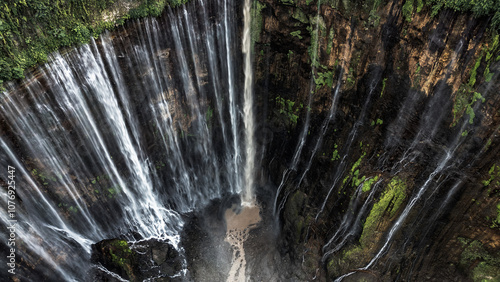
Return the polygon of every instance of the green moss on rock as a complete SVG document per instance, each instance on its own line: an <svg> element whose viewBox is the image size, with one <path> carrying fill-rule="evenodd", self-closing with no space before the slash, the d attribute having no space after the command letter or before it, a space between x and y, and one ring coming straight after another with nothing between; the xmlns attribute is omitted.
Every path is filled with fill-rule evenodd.
<svg viewBox="0 0 500 282"><path fill-rule="evenodd" d="M351 181L353 187L356 187L360 185L366 178L366 176L360 176L360 173L359 168L363 159L366 155L365 151L360 157L352 166L350 172L350 174L345 177L343 181L343 185L345 185L349 179L350 177L352 181L352 183Z"/></svg>
<svg viewBox="0 0 500 282"><path fill-rule="evenodd" d="M401 205L404 201L406 197L406 182L402 179L395 175L391 180L382 194L378 202L374 204L368 216L365 221L362 234L360 239L360 243L364 246L367 245L368 240L373 237L371 236L377 228L377 225L385 215L391 218L395 215Z"/></svg>
<svg viewBox="0 0 500 282"><path fill-rule="evenodd" d="M295 243L298 244L300 240L302 233L304 229L310 222L311 218L305 218L300 214L306 202L306 195L300 191L295 191L289 198L285 206L284 212L284 216L287 220L285 229L287 229L292 233Z"/></svg>
<svg viewBox="0 0 500 282"><path fill-rule="evenodd" d="M276 107L278 110L279 114L287 118L288 123L294 128L297 124L299 116L298 114L303 107L302 103L299 104L295 102L288 99L285 99L281 97L278 97L275 99L276 103Z"/></svg>
<svg viewBox="0 0 500 282"><path fill-rule="evenodd" d="M374 177L369 179L365 181L364 182L362 187L362 191L365 192L366 192L370 191L373 184L378 181L379 177L377 176Z"/></svg>
<svg viewBox="0 0 500 282"><path fill-rule="evenodd" d="M459 89L456 94L455 98L452 112L454 116L452 126L455 126L463 115L465 112L469 117L469 123L472 124L474 120L475 116L473 105L478 101L485 102L485 100L480 93L473 91L470 85L463 84Z"/></svg>
<svg viewBox="0 0 500 282"><path fill-rule="evenodd" d="M292 32L289 34L294 37L296 37L300 39L304 38L300 35L301 33L301 31L299 30Z"/></svg>
<svg viewBox="0 0 500 282"><path fill-rule="evenodd" d="M260 37L263 25L263 22L262 11L266 6L266 4L264 4L256 0L254 0L253 5L251 11L252 16L251 27L251 33L252 47L256 42L260 41Z"/></svg>
<svg viewBox="0 0 500 282"><path fill-rule="evenodd" d="M331 161L335 161L340 159L340 156L338 150L338 145L336 144L334 144L334 152L333 150Z"/></svg>
<svg viewBox="0 0 500 282"><path fill-rule="evenodd" d="M326 25L324 19L319 14L314 17L310 17L310 26L306 28L310 32L311 44L308 48L308 53L311 60L311 67L320 67L319 58L318 59L319 51L319 39L327 36L326 31Z"/></svg>
<svg viewBox="0 0 500 282"><path fill-rule="evenodd" d="M500 186L500 167L499 165L493 164L493 165L488 172L489 176L489 179L482 181L482 184L487 187L488 186L491 184L493 184L496 186Z"/></svg>
<svg viewBox="0 0 500 282"><path fill-rule="evenodd" d="M93 246L93 254L92 261L101 264L108 269L131 281L136 281L139 272L137 268L137 262L135 254L131 249L127 241L118 239L111 239L102 241Z"/></svg>
<svg viewBox="0 0 500 282"><path fill-rule="evenodd" d="M325 85L326 85L330 88L334 87L333 86L334 81L333 76L333 71L330 71L326 72L319 72L318 71L317 76L318 77L314 76L314 82L316 83L316 87L317 89Z"/></svg>
<svg viewBox="0 0 500 282"><path fill-rule="evenodd" d="M285 212L286 219L287 218L293 219L298 217L300 211L304 204L305 200L305 195L304 193L300 191L296 191L292 195L287 202Z"/></svg>

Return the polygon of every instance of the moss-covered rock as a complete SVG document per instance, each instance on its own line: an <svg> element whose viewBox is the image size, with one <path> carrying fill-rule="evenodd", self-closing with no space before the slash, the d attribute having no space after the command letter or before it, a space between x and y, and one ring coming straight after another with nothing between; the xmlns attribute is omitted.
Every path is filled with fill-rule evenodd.
<svg viewBox="0 0 500 282"><path fill-rule="evenodd" d="M91 261L95 264L103 266L106 269L118 275L122 278L132 281L140 281L153 278L164 277L170 281L176 276L182 268L182 261L177 250L169 243L153 239L134 243L132 247L127 241L119 239L111 239L109 240L104 240L92 245L92 252ZM106 281L110 278L108 272L95 268L91 275L92 280Z"/></svg>
<svg viewBox="0 0 500 282"><path fill-rule="evenodd" d="M378 238L374 233L377 229L377 225L384 221L381 219L385 216L392 219L399 209L406 197L406 182L397 176L392 178L380 197L379 201L374 204L368 216L365 221L362 234L360 240L361 245L365 247L367 246Z"/></svg>
<svg viewBox="0 0 500 282"><path fill-rule="evenodd" d="M92 260L95 263L100 263L109 270L129 280L137 281L139 279L138 274L138 265L135 259L135 253L131 250L127 241L118 239L99 241L98 243L92 246L93 253Z"/></svg>
<svg viewBox="0 0 500 282"><path fill-rule="evenodd" d="M467 272L472 269L469 274L474 281L479 281L483 282L488 281L500 281L500 254L492 254L488 252L481 241L477 240L472 240L465 238L458 238L464 248L461 254L460 261L461 267Z"/></svg>
<svg viewBox="0 0 500 282"><path fill-rule="evenodd" d="M307 16L303 11L302 9L298 8L297 8L293 11L292 18L293 18L299 21L304 24L308 24L309 22L309 20Z"/></svg>
<svg viewBox="0 0 500 282"><path fill-rule="evenodd" d="M283 228L290 238L293 238L293 243L298 244L302 237L304 231L307 225L307 221L305 217L301 214L306 204L306 194L300 191L295 191L289 198L284 208L283 212L283 216L286 220Z"/></svg>

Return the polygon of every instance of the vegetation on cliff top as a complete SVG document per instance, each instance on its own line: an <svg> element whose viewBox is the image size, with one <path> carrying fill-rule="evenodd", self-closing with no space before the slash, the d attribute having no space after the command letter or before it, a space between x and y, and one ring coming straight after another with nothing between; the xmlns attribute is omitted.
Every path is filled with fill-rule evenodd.
<svg viewBox="0 0 500 282"><path fill-rule="evenodd" d="M500 28L500 6L496 0L484 0L480 1L474 0L427 0L426 3L432 5L432 15L436 15L440 10L445 9L450 9L461 12L472 13L476 17L491 17L491 24L493 28ZM410 0L411 2L414 0Z"/></svg>
<svg viewBox="0 0 500 282"><path fill-rule="evenodd" d="M119 0L58 0L54 1L46 0L10 0L0 6L0 68L0 84L6 81L23 78L25 69L47 62L47 55L61 48L89 42L91 36L96 37L106 29L111 29L118 25L122 25L127 19L151 16L159 16L166 5L177 6L187 2L189 0L131 0L127 2ZM443 9L452 9L456 11L471 13L477 17L490 17L491 27L500 28L500 6L495 4L495 0L476 1L472 0L426 0L425 4L431 7L433 16ZM411 15L414 10L418 13L422 8L424 0L406 0L402 11L406 19L411 19ZM114 19L108 19L116 16L113 8L121 2L128 7L135 7ZM381 0L376 0L374 6L378 6ZM259 15L261 6L255 16ZM111 15L107 20L105 15ZM283 1L292 3L294 1Z"/></svg>
<svg viewBox="0 0 500 282"><path fill-rule="evenodd" d="M112 29L118 25L122 25L127 19L151 16L159 16L166 5L176 6L187 2L187 0L131 0L127 2L118 0L10 0L0 3L0 85L5 81L23 78L25 69L47 62L47 55L61 48L89 42L91 36L96 37L106 29ZM115 14L120 2L128 10L117 16Z"/></svg>

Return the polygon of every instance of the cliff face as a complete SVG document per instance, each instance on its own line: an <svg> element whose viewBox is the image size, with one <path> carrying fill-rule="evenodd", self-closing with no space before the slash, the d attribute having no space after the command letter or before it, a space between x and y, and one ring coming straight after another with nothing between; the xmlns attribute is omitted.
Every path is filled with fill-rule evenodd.
<svg viewBox="0 0 500 282"><path fill-rule="evenodd" d="M329 281L349 273L344 280L393 281L456 281L498 279L500 271L500 151L499 38L487 21L444 10L433 18L429 7L404 8L398 1L330 1L319 6L315 1L262 0L254 2L253 26L256 108L260 117L257 138L263 160L257 192L265 223L248 241L256 276L278 280ZM127 22L124 29L107 35L87 46L55 59L56 67L47 66L6 96L16 111L2 110L1 134L16 151L1 163L17 157L32 178L32 188L42 187L43 193L25 189L23 203L33 217L53 207L54 215L94 243L104 238L125 238L133 242L149 236L156 224L145 223L138 228L145 236L128 229L145 215L124 223L129 210L140 211L154 200L176 211L172 214L159 213L158 218L177 220L176 213L183 213L186 226L181 233L181 218L168 227L181 235L192 278L224 280L230 257L230 246L222 242L225 235L224 223L219 213L225 205L224 198L237 193L232 187L240 155L236 150L243 125L237 113L241 107L243 73L239 71L241 38L232 37L241 17L241 1L211 2L206 6L194 0L187 10L165 12L160 19ZM63 240L58 245L47 242L40 248L49 250L56 259L49 265L27 245L19 247L27 262L22 268L28 280L43 277L80 277L94 262L126 277L155 277L147 266L176 277L181 263L170 245L152 240L134 247L122 240L106 240L93 245L93 256L83 263L80 258L88 254L81 247ZM139 158L148 174L157 178L150 198L144 199L143 181L137 174ZM142 16L161 11L142 4L136 7L127 6L107 22L114 25L133 9ZM44 139L56 148L67 141L69 150L42 151L53 146L31 146ZM81 103L72 102L65 113L58 102L81 95ZM38 109L49 109L61 116L56 122L47 122L45 112ZM120 96L119 106L106 106L102 99ZM274 218L279 218L278 247L274 243ZM81 213L88 215L99 234L93 234ZM102 138L110 145L100 147L86 138ZM111 274L102 270L91 275L103 280ZM42 229L35 239L57 236ZM228 8L237 11L229 20L221 10ZM83 90L72 92L61 88L68 83ZM39 194L55 204L40 205ZM80 251L77 259L68 255L68 249ZM33 126L32 138L23 130L24 126ZM62 266L60 273L51 274L52 265ZM209 205L208 209L189 214L185 213ZM225 55L218 57L213 47L220 48ZM86 127L89 117L99 125ZM100 158L101 150L107 150L108 158ZM65 159L64 165L46 161ZM138 149L137 162L129 161ZM72 198L72 188L82 197ZM120 144L128 140L130 146L124 149ZM115 122L122 115L126 123ZM41 123L29 123L34 116ZM100 78L101 86L90 78ZM41 102L45 107L30 107ZM117 114L109 109L124 110ZM34 221L44 223L45 217Z"/></svg>
<svg viewBox="0 0 500 282"><path fill-rule="evenodd" d="M332 1L320 5L312 1L261 1L255 2L255 38L256 91L265 114L274 138L268 147L264 164L269 166L272 180L278 188L275 210L279 217L282 230L281 241L291 259L301 266L299 277L306 280L323 273L328 280L358 269L348 278L374 280L474 280L498 278L500 238L498 163L500 111L498 68L498 35L488 27L488 21L445 10L433 18L429 7L417 7L403 13L400 1L366 2Z"/></svg>

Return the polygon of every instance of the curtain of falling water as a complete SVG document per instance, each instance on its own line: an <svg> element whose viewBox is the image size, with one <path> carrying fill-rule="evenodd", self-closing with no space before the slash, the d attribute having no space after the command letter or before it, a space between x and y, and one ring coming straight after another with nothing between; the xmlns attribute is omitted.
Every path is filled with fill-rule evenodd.
<svg viewBox="0 0 500 282"><path fill-rule="evenodd" d="M244 9L243 8L244 18L243 43L242 47L245 59L244 60L244 114L245 136L245 153L246 158L244 174L245 183L245 187L242 193L242 203L247 204L251 204L254 202L253 197L255 170L256 153L254 132L255 130L253 110L253 93L252 89L253 85L253 70L251 48L252 50L251 35L251 24L252 20L251 15L251 9L252 1L248 0L245 0Z"/></svg>
<svg viewBox="0 0 500 282"><path fill-rule="evenodd" d="M15 166L18 179L18 240L24 242L18 253L44 277L67 280L82 278L87 270L91 243L125 234L130 240L152 237L168 239L175 245L183 223L179 214L202 206L212 199L231 193L241 193L243 183L252 188L252 180L242 181L244 174L253 176L253 168L244 168L253 164L254 153L251 93L251 76L245 80L245 97L239 88L240 72L237 68L241 55L237 35L236 4L231 1L214 1L198 0L174 10L168 10L163 18L132 22L115 37L109 34L65 54L53 54L50 63L32 74L21 84L11 85L1 98L0 115L5 122L0 139L2 167ZM1 213L2 224L7 227L9 219ZM254 197L247 190L245 199ZM246 49L248 69L250 52ZM6 198L2 190L2 205ZM238 137L244 132L246 139ZM244 125L247 131L240 132ZM28 277L29 271L21 274Z"/></svg>

